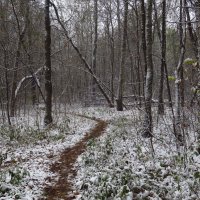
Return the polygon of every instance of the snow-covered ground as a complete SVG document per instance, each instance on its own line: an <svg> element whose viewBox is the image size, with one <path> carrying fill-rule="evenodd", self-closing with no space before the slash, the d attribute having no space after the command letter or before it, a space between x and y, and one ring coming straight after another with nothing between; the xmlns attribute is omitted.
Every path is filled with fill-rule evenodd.
<svg viewBox="0 0 200 200"><path fill-rule="evenodd" d="M29 200L38 199L42 196L43 188L45 184L49 184L47 177L52 176L56 177L56 174L51 174L49 168L52 162L58 159L59 154L65 149L73 145L83 137L86 132L95 125L95 121L71 114L73 113L103 119L109 122L107 129L101 137L95 140L90 140L87 145L87 151L80 156L76 164L78 174L74 182L74 189L80 194L76 199L89 200L122 200L145 199L155 200L160 199L195 200L200 199L200 144L198 144L196 136L199 126L196 119L192 115L187 117L187 124L189 125L185 131L185 135L187 142L186 148L181 147L177 152L175 138L173 131L172 122L169 111L165 116L154 122L154 135L153 140L141 138L141 132L143 113L141 110L129 110L121 112L106 107L90 108L81 108L76 106L67 108L68 115L65 113L54 118L55 123L51 127L44 129L42 123L43 115L19 118L15 119L16 123L15 131L14 133L2 125L0 135L0 200L19 199Z"/></svg>
<svg viewBox="0 0 200 200"><path fill-rule="evenodd" d="M104 111L100 109L90 109L90 111L82 110L83 113L88 112L92 113L96 116L102 117L110 119L110 123L105 134L100 138L94 141L88 143L87 151L79 157L77 164L78 171L78 175L74 183L76 189L80 194L76 199L93 200L122 200L145 199L156 199L181 200L200 199L200 152L197 151L200 144L196 143L195 131L198 131L191 125L185 132L187 143L187 147L182 147L177 151L171 120L169 114L158 121L154 123L154 137L152 141L142 138L140 134L141 130L142 120L141 112L135 111L118 112L106 109ZM192 117L187 119L189 125L196 123Z"/></svg>
<svg viewBox="0 0 200 200"><path fill-rule="evenodd" d="M35 123L36 119L35 115L32 113L32 118L27 116L23 117L19 117L15 119L15 131L13 132L6 127L2 126L0 130L0 199L3 200L19 199L30 200L37 199L42 195L45 184L49 184L47 178L55 175L51 173L49 169L51 164L56 160L61 152L67 148L71 147L81 139L89 129L95 125L95 121L72 115L58 116L54 118L56 122L51 127L44 129L41 123L41 119L38 120L40 124Z"/></svg>

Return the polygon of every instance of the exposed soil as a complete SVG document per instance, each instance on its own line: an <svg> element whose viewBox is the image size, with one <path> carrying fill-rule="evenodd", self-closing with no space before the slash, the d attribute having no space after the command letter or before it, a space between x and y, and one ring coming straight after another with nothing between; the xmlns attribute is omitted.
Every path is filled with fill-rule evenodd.
<svg viewBox="0 0 200 200"><path fill-rule="evenodd" d="M58 174L58 180L52 180L52 178L49 178L49 181L53 183L52 184L51 186L46 186L45 190L45 198L43 199L52 200L73 200L78 193L75 190L74 192L71 181L69 181L74 179L77 173L76 168L75 170L74 165L79 155L81 155L86 149L86 144L88 140L99 137L104 131L107 127L108 123L100 119L90 118L98 122L97 123L96 126L88 133L87 133L83 139L74 146L65 150L60 156L59 160L53 164L52 165L50 169L52 172Z"/></svg>

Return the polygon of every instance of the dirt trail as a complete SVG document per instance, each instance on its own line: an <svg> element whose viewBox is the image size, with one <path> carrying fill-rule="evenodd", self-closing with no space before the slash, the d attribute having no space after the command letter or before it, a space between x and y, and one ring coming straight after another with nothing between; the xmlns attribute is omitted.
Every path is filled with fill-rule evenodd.
<svg viewBox="0 0 200 200"><path fill-rule="evenodd" d="M77 194L77 193L73 191L72 185L70 181L71 180L76 177L76 168L75 170L74 165L79 155L83 153L86 149L86 144L88 140L99 137L104 131L107 127L108 123L102 120L93 118L89 118L96 121L97 121L97 123L94 128L90 130L90 132L86 134L84 138L74 146L65 150L60 156L59 160L55 163L50 168L52 172L58 174L58 180L50 180L48 181L52 181L52 185L45 188L45 198L43 199L52 200L73 200Z"/></svg>

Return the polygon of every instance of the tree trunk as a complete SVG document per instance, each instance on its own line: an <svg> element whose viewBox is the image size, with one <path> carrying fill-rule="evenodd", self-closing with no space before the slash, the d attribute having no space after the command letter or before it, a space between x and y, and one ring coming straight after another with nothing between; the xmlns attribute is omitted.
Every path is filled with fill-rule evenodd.
<svg viewBox="0 0 200 200"><path fill-rule="evenodd" d="M145 91L146 72L147 74L147 53L146 38L146 17L145 2L144 0L141 0L141 24L142 40L142 48L143 52L144 66L144 81L143 86Z"/></svg>
<svg viewBox="0 0 200 200"><path fill-rule="evenodd" d="M196 59L198 62L198 40L196 32L194 30L193 26L191 22L191 19L189 9L187 4L187 0L185 0L185 5L186 5L185 9L187 20L187 27L189 34L192 45L192 49L194 53ZM194 69L192 69L191 81L192 87L196 87L196 82L194 76L195 78L196 70ZM195 93L197 92L194 92L194 94L192 98L191 99L190 103L191 107L193 105L193 101L196 95ZM199 21L198 19L197 21Z"/></svg>
<svg viewBox="0 0 200 200"><path fill-rule="evenodd" d="M19 39L17 47L16 55L14 65L12 80L11 94L10 107L11 111L10 109L10 116L13 117L14 117L15 113L15 92L17 85L18 70L19 60L20 55L21 43L20 39Z"/></svg>
<svg viewBox="0 0 200 200"><path fill-rule="evenodd" d="M4 60L5 74L6 90L6 111L8 123L11 127L12 124L10 118L10 114L9 101L9 97L10 99L9 94L9 88L8 73L7 58L7 52L5 48L4 51Z"/></svg>
<svg viewBox="0 0 200 200"><path fill-rule="evenodd" d="M186 4L185 10L187 18L187 28L189 33L190 39L192 43L192 47L194 48L192 48L196 58L198 58L198 45L197 36L195 32L194 31L191 21L191 19L188 6L187 5L187 0L185 0L185 6Z"/></svg>
<svg viewBox="0 0 200 200"><path fill-rule="evenodd" d="M200 67L200 0L197 1L199 2L196 2L196 8L195 12L197 21L198 21L197 26L197 33L198 49L198 64ZM196 88L197 88L196 90L193 98L195 98L195 96L198 96L197 93L198 90L200 90L200 70L198 73L199 80L198 80ZM198 97L197 98L198 108L197 106L198 111L196 112L200 113L200 101ZM198 135L198 139L200 142L200 132ZM200 114L198 117L198 121L200 122Z"/></svg>
<svg viewBox="0 0 200 200"><path fill-rule="evenodd" d="M107 27L108 41L110 52L110 63L111 73L110 84L111 98L113 105L114 103L114 95L115 97L114 92L114 69L115 57L115 53L114 36L114 28L112 20L111 5L109 8L109 12L107 16ZM111 31L110 29L111 27Z"/></svg>
<svg viewBox="0 0 200 200"><path fill-rule="evenodd" d="M118 35L117 34L118 38L118 60L119 64L120 62L121 54L120 56L121 52L121 23L120 8L120 0L117 0L117 21Z"/></svg>
<svg viewBox="0 0 200 200"><path fill-rule="evenodd" d="M45 45L45 93L45 111L44 124L47 125L51 124L52 122L52 91L51 72L51 30L50 13L49 9L50 5L50 0L45 0L45 28L46 32Z"/></svg>
<svg viewBox="0 0 200 200"><path fill-rule="evenodd" d="M183 64L185 52L185 41L186 43L185 31L183 28L184 17L183 14L183 0L180 0L180 15L179 28L180 46L180 54L178 63L177 67L175 71L175 79L176 77L175 86L175 122L176 132L175 132L177 139L179 142L183 142L183 137L181 133L181 109L183 105L182 104L182 99L181 95L182 95L181 89L182 91L181 85L183 81L182 73L183 71Z"/></svg>
<svg viewBox="0 0 200 200"><path fill-rule="evenodd" d="M98 0L94 0L94 18L93 16L94 20L94 36L93 47L92 64L92 68L95 75L96 75L96 65L97 61L96 63L97 57L97 48L98 32ZM94 102L92 103L95 103L96 99L96 83L94 78L93 77L92 93L92 98Z"/></svg>
<svg viewBox="0 0 200 200"><path fill-rule="evenodd" d="M135 75L135 71L134 73L135 68L134 61L133 62L133 57L130 47L130 42L128 37L127 39L127 48L130 60L131 67L130 71L131 75L131 83L132 95L138 96L137 95L137 90L134 83L137 81L134 81L136 76ZM136 99L137 101L137 98Z"/></svg>
<svg viewBox="0 0 200 200"><path fill-rule="evenodd" d="M124 76L125 62L126 52L127 36L127 28L128 12L128 0L124 0L124 19L123 36L122 44L121 57L120 69L119 76L119 84L118 88L117 103L117 111L123 111L123 98L124 82Z"/></svg>
<svg viewBox="0 0 200 200"><path fill-rule="evenodd" d="M11 91L10 108L10 115L12 118L15 114L15 102L16 104L15 92L17 85L18 69L19 65L20 53L23 41L25 36L27 23L26 18L25 20L25 24L23 30L21 31L20 25L18 19L17 12L16 14L15 6L13 2L13 0L11 0L12 9L17 22L18 34L19 36L17 46L16 54L14 64L12 82Z"/></svg>
<svg viewBox="0 0 200 200"><path fill-rule="evenodd" d="M140 49L140 43L139 39L140 37L139 33L140 35L139 30L139 18L137 4L135 9L136 19L136 34L137 38L138 38L136 42L137 54L137 81L136 81L138 84L138 95L140 98L141 94L141 88L143 88L143 86L141 87L140 71L142 71L141 68L141 64ZM142 98L137 99L139 100L139 106L141 107L142 104L141 99Z"/></svg>
<svg viewBox="0 0 200 200"><path fill-rule="evenodd" d="M27 10L26 17L27 23L28 45L28 62L29 68L33 69L32 68L34 63L33 64L33 59L31 53L32 48L33 44L32 34L31 23L30 8L29 1L27 1ZM37 98L36 91L37 85L33 76L31 83L31 87L32 103L33 107L36 103Z"/></svg>
<svg viewBox="0 0 200 200"><path fill-rule="evenodd" d="M162 3L162 29L161 46L161 64L160 83L159 88L158 105L158 114L163 115L164 113L164 109L163 92L164 76L164 72L166 64L166 0L163 0Z"/></svg>
<svg viewBox="0 0 200 200"><path fill-rule="evenodd" d="M152 45L153 41L152 36L152 10L153 0L148 0L147 3L147 72L146 76L145 93L145 110L144 127L144 131L142 135L144 137L151 137L153 132L152 115L151 107L152 105L152 93L153 75L153 69L152 50Z"/></svg>

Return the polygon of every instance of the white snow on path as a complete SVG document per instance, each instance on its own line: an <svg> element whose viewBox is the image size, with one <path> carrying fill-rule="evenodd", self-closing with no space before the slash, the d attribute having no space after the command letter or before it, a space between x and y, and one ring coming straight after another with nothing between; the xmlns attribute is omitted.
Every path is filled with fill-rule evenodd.
<svg viewBox="0 0 200 200"><path fill-rule="evenodd" d="M83 138L86 133L93 127L95 126L96 122L85 118L69 115L67 117L67 124L62 124L62 126L54 127L49 130L45 132L45 139L40 140L32 144L17 144L17 141L13 141L14 145L9 145L8 140L6 140L7 144L3 145L3 141L4 137L0 138L1 150L1 155L5 155L6 157L2 162L0 169L0 200L5 200L18 199L29 200L38 199L42 194L44 185L48 183L47 177L56 176L56 174L52 174L49 169L50 165L54 162L59 158L59 154L66 149L71 147ZM60 130L67 133L61 134L60 135ZM68 130L61 130L66 129Z"/></svg>

